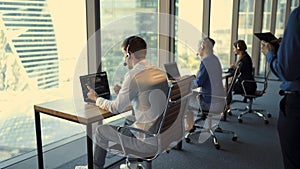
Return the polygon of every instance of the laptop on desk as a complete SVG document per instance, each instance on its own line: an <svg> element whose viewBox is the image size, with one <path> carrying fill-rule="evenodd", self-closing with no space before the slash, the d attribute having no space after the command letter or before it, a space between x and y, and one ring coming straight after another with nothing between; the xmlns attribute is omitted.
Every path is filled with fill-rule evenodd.
<svg viewBox="0 0 300 169"><path fill-rule="evenodd" d="M87 95L87 94L89 91L87 87L87 85L88 85L95 90L99 97L103 97L103 98L111 100L112 98L110 91L107 75L107 73L105 72L98 72L100 73L88 74L89 75L80 76L80 81L82 90L83 98L84 102L91 103L95 103L95 101L89 99Z"/></svg>
<svg viewBox="0 0 300 169"><path fill-rule="evenodd" d="M172 80L171 81L180 79L181 76L176 62L172 62L174 63L168 63L164 64L165 72L166 70L168 80Z"/></svg>

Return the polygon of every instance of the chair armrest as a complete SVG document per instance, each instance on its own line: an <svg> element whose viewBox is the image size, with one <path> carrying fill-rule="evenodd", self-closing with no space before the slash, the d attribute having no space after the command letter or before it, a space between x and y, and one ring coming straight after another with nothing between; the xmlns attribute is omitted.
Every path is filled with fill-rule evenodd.
<svg viewBox="0 0 300 169"><path fill-rule="evenodd" d="M140 132L138 133L144 134L148 136L153 136L153 137L157 135L154 133L150 133L152 132L147 131L137 128L129 126L120 126L117 128L117 132L118 130L120 132L122 128L125 128L131 131Z"/></svg>
<svg viewBox="0 0 300 169"><path fill-rule="evenodd" d="M248 84L252 83L256 83L256 81L254 80L243 80L241 83L244 93L244 95L250 95L248 94L247 94L245 86L245 84L249 83Z"/></svg>
<svg viewBox="0 0 300 169"><path fill-rule="evenodd" d="M260 83L264 84L265 82L266 81L262 81L250 80L243 80L242 83L243 85L244 82L249 83Z"/></svg>
<svg viewBox="0 0 300 169"><path fill-rule="evenodd" d="M227 97L225 95L223 96L214 95L202 93L203 92L199 92L198 91L197 96L203 95L204 96L209 96L213 98L218 98L223 99ZM195 92L196 94L196 91Z"/></svg>
<svg viewBox="0 0 300 169"><path fill-rule="evenodd" d="M147 136L145 137L150 136L152 136L153 137L157 135L158 134L151 133L147 131L137 128L136 128L129 126L120 126L117 128L118 134L117 133L119 140L123 155L127 156L128 155L127 153L128 149L127 151L124 144L124 140L122 139L122 135L121 130L122 128L127 129L131 131L137 132L143 134ZM117 151L119 151L118 149Z"/></svg>
<svg viewBox="0 0 300 169"><path fill-rule="evenodd" d="M257 83L257 81L253 80L244 80L243 79L242 84L246 82L247 83Z"/></svg>
<svg viewBox="0 0 300 169"><path fill-rule="evenodd" d="M251 95L246 92L245 84L249 83L247 84L254 83L259 83L264 84L266 83L262 81L248 80L244 80L241 82L243 90L245 95L250 96L254 96L256 95Z"/></svg>

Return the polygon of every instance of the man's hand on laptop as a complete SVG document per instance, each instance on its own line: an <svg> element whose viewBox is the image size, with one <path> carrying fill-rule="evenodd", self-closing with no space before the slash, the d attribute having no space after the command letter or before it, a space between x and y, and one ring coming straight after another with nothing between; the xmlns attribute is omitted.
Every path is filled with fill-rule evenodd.
<svg viewBox="0 0 300 169"><path fill-rule="evenodd" d="M87 94L88 98L94 101L96 101L98 97L98 96L94 89L92 89L88 84L87 87L89 91Z"/></svg>

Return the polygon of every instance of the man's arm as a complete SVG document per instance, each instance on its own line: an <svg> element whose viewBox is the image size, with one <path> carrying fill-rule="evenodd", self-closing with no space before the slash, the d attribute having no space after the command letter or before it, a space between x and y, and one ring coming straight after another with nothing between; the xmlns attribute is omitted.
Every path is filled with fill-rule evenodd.
<svg viewBox="0 0 300 169"><path fill-rule="evenodd" d="M299 7L293 11L289 18L289 20L287 26L285 30L284 35L279 48L278 53L275 52L274 48L270 43L262 42L262 52L267 56L267 60L270 64L271 69L274 74L278 76L281 80L289 81L293 81L299 79L300 79L300 69L299 62L300 64L300 59L299 55L300 53L298 49L300 45L300 9Z"/></svg>
<svg viewBox="0 0 300 169"><path fill-rule="evenodd" d="M208 74L205 67L203 63L203 60L200 65L200 68L197 76L195 80L194 78L194 85L198 87L204 86L203 85L206 80L208 80Z"/></svg>
<svg viewBox="0 0 300 169"><path fill-rule="evenodd" d="M90 99L96 101L96 105L103 109L110 111L112 113L117 114L122 112L127 108L130 103L130 92L134 92L131 90L130 90L129 86L132 80L130 75L128 74L127 74L117 97L115 100L111 101L97 96L96 92L93 89L89 88L89 93L87 94Z"/></svg>

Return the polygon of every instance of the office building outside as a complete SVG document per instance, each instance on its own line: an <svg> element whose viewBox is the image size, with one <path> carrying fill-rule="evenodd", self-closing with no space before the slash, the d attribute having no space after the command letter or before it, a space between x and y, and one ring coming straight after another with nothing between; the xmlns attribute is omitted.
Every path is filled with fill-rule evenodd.
<svg viewBox="0 0 300 169"><path fill-rule="evenodd" d="M0 121L0 162L6 159L34 150L36 145L34 137L34 122L32 117L27 115L28 111L33 112L23 104L27 103L22 99L32 99L30 98L20 98L18 105L23 108L18 109L11 105L10 96L17 92L22 93L25 91L36 91L36 89L42 89L57 88L59 84L59 67L57 47L52 20L50 13L47 9L47 0L0 0L0 94L6 97L0 100L2 105L0 109L1 118ZM56 123L47 119L44 124L52 125ZM51 141L55 137L47 134ZM44 129L45 133L49 133ZM26 105L31 107L33 105ZM35 97L33 94L31 97Z"/></svg>
<svg viewBox="0 0 300 169"><path fill-rule="evenodd" d="M1 76L1 82L0 90L24 90L28 87L43 89L49 88L58 87L59 83L59 66L57 48L53 25L50 13L47 10L47 0L36 0L32 1L20 0L0 0L0 20L1 40L0 44L2 45L1 52L1 57L0 59L3 64L0 66ZM7 62L14 62L14 69L10 69L3 65Z"/></svg>

